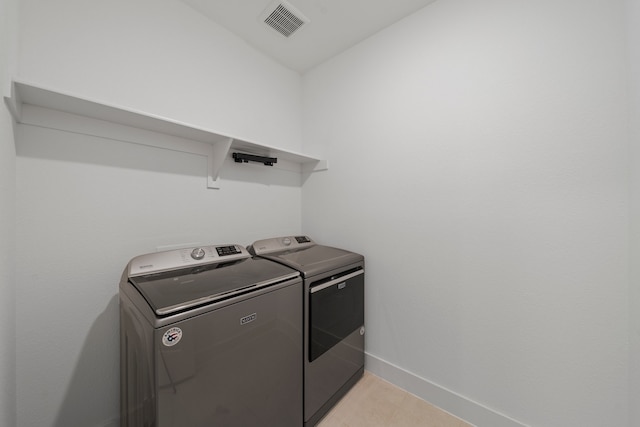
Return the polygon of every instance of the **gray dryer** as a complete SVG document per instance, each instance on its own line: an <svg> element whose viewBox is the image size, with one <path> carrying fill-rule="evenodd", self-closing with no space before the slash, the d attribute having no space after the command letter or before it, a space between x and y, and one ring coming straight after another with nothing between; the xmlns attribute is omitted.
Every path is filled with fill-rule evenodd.
<svg viewBox="0 0 640 427"><path fill-rule="evenodd" d="M304 278L304 426L315 426L364 374L364 257L360 254L337 248L317 244L306 236L287 236L256 241L247 249L253 254L298 270Z"/></svg>

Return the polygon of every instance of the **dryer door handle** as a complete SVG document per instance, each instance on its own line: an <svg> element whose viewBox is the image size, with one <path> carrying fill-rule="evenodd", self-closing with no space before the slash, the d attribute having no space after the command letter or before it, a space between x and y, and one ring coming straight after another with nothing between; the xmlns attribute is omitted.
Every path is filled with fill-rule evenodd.
<svg viewBox="0 0 640 427"><path fill-rule="evenodd" d="M360 270L340 277L336 279L320 285L310 288L310 293L313 293L321 291L330 287L337 284L341 284L337 287L340 289L344 289L346 286L346 281L350 279L359 275L364 274L364 270Z"/></svg>

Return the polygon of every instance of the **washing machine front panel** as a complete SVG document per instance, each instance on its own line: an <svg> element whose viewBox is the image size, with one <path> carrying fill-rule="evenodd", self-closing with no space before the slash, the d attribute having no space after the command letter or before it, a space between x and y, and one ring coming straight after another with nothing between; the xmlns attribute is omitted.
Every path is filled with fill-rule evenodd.
<svg viewBox="0 0 640 427"><path fill-rule="evenodd" d="M211 426L243 427L282 426L298 427L302 425L302 307L300 303L302 296L302 285L299 283L271 292L159 329L155 331L158 427Z"/></svg>

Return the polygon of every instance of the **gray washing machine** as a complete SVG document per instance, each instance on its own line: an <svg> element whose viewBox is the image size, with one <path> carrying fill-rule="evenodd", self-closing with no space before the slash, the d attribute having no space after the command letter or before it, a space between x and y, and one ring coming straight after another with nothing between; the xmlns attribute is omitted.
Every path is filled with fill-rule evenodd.
<svg viewBox="0 0 640 427"><path fill-rule="evenodd" d="M121 427L267 427L300 427L303 423L302 302L302 279L296 270L263 259L253 258L241 245L222 245L161 252L144 255L132 259L125 269L120 283L121 371Z"/></svg>
<svg viewBox="0 0 640 427"><path fill-rule="evenodd" d="M359 254L341 249L316 244L308 236L288 236L255 241L248 249L252 254L298 270L303 275L304 284L304 426L315 426L364 374L364 257Z"/></svg>

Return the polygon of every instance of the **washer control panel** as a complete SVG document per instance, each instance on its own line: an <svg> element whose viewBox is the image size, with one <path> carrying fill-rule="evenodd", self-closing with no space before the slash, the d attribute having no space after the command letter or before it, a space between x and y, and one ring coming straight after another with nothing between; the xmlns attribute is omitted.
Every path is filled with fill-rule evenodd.
<svg viewBox="0 0 640 427"><path fill-rule="evenodd" d="M230 245L232 246L219 246L215 248L217 252L217 253L220 257L224 257L241 254L242 252L239 246L235 245Z"/></svg>
<svg viewBox="0 0 640 427"><path fill-rule="evenodd" d="M300 235L298 236L286 236L260 240L256 241L252 245L248 247L249 252L254 255L264 255L275 252L290 250L296 250L315 245L315 243L308 236Z"/></svg>
<svg viewBox="0 0 640 427"><path fill-rule="evenodd" d="M216 246L206 246L165 251L141 255L134 258L130 261L128 273L129 277L161 272L187 267L215 263L233 261L251 257L251 255L243 246L234 244L228 244Z"/></svg>

